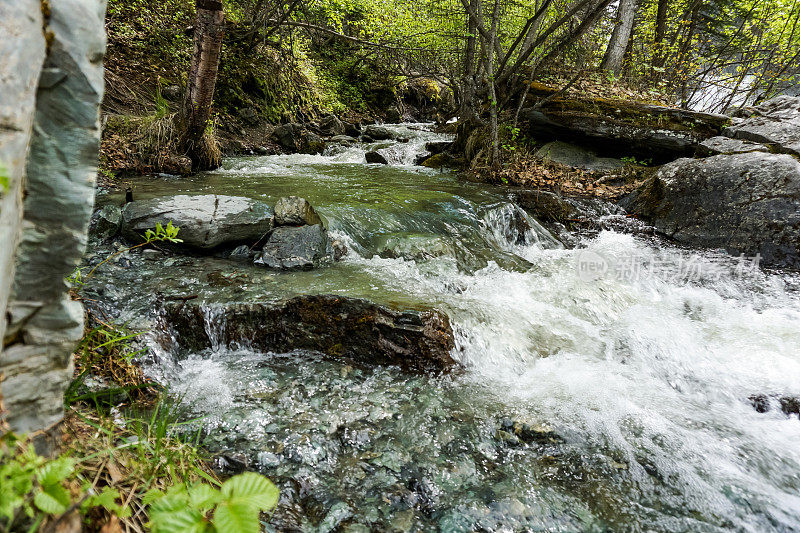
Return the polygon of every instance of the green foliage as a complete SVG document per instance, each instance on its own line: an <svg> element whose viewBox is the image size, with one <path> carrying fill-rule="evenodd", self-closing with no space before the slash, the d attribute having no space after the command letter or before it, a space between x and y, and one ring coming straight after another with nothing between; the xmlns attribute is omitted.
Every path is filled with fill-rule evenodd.
<svg viewBox="0 0 800 533"><path fill-rule="evenodd" d="M260 513L270 511L277 505L279 493L278 488L266 478L257 473L247 472L229 479L218 489L206 484L198 484L192 485L178 484L165 491L153 490L144 495L143 502L148 505L153 533L214 532L225 532L258 533L261 529L259 518Z"/></svg>
<svg viewBox="0 0 800 533"><path fill-rule="evenodd" d="M80 487L76 481L76 460L70 457L64 457L48 460L36 453L32 444L8 431L0 439L0 519L5 519L5 532L24 525L30 525L30 531L35 530L47 518L56 519L62 515L75 509L85 513L93 508L101 507L119 516L125 516L129 511L117 503L119 492L107 487L98 493L85 486Z"/></svg>
<svg viewBox="0 0 800 533"><path fill-rule="evenodd" d="M180 228L173 225L172 221L169 221L165 227L160 223L156 224L155 230L149 229L144 234L145 244L156 242L163 242L180 243L184 240L177 238L177 236Z"/></svg>
<svg viewBox="0 0 800 533"><path fill-rule="evenodd" d="M0 199L4 195L8 188L10 184L9 175L8 177L8 172L5 166L0 162Z"/></svg>

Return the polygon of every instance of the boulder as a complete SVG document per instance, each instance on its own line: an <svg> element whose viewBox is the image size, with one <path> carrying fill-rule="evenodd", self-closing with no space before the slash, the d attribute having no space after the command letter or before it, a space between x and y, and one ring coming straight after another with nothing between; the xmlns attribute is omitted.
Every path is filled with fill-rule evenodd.
<svg viewBox="0 0 800 533"><path fill-rule="evenodd" d="M260 257L256 259L255 264L278 270L309 270L320 266L333 260L333 248L327 232L321 224L300 226L281 226L274 229L270 234Z"/></svg>
<svg viewBox="0 0 800 533"><path fill-rule="evenodd" d="M576 99L556 97L539 107L523 109L520 115L524 122L523 129L529 135L538 140L564 140L592 146L599 152L607 152L621 155L634 154L642 157L665 161L680 157L693 155L698 144L707 138L719 135L731 118L726 116L619 100L597 99Z"/></svg>
<svg viewBox="0 0 800 533"><path fill-rule="evenodd" d="M425 144L425 150L431 154L429 155L435 155L446 151L450 149L453 145L453 141L430 141Z"/></svg>
<svg viewBox="0 0 800 533"><path fill-rule="evenodd" d="M379 151L372 151L366 152L365 156L367 163L379 164L388 165L388 161L385 156L383 156Z"/></svg>
<svg viewBox="0 0 800 533"><path fill-rule="evenodd" d="M800 162L788 155L752 152L742 154L720 155L698 160L681 159L662 167L653 177L621 202L622 207L652 223L657 231L680 242L692 245L724 249L733 254L761 255L763 265L800 267Z"/></svg>
<svg viewBox="0 0 800 533"><path fill-rule="evenodd" d="M276 127L273 133L273 137L278 144L284 149L290 152L297 152L301 145L301 137L303 130L302 125L295 123L287 123Z"/></svg>
<svg viewBox="0 0 800 533"><path fill-rule="evenodd" d="M326 145L325 141L320 136L308 131L304 131L301 136L299 152L304 154L308 154L312 155L316 154L320 154L324 152Z"/></svg>
<svg viewBox="0 0 800 533"><path fill-rule="evenodd" d="M100 240L106 240L114 237L120 232L122 221L122 210L119 206L109 204L99 209L93 214L90 225L90 233Z"/></svg>
<svg viewBox="0 0 800 533"><path fill-rule="evenodd" d="M800 97L783 95L748 109L753 115L725 129L724 135L738 139L773 145L777 151L796 155L800 155Z"/></svg>
<svg viewBox="0 0 800 533"><path fill-rule="evenodd" d="M512 192L511 194L513 201L523 208L528 211L541 221L567 224L580 218L581 214L577 207L568 199L556 193L535 189L520 189Z"/></svg>
<svg viewBox="0 0 800 533"><path fill-rule="evenodd" d="M698 148L697 155L704 156L753 152L769 152L768 147L762 144L721 136L715 136L702 142Z"/></svg>
<svg viewBox="0 0 800 533"><path fill-rule="evenodd" d="M354 123L344 123L345 127L344 132L345 135L356 138L360 136L361 132L361 125Z"/></svg>
<svg viewBox="0 0 800 533"><path fill-rule="evenodd" d="M603 157L597 157L594 152L571 144L559 141L555 141L546 144L541 147L535 152L535 156L541 159L576 168L592 171L604 172L617 170L625 166L625 163L619 159Z"/></svg>
<svg viewBox="0 0 800 533"><path fill-rule="evenodd" d="M254 126L258 124L260 120L259 114L255 108L251 107L246 107L238 111L239 116L246 125Z"/></svg>
<svg viewBox="0 0 800 533"><path fill-rule="evenodd" d="M341 144L348 145L354 144L358 142L357 138L347 135L336 135L329 139L329 142L337 144Z"/></svg>
<svg viewBox="0 0 800 533"><path fill-rule="evenodd" d="M463 160L458 159L447 153L443 152L429 157L422 161L420 165L430 168L440 168L444 167L453 168L458 168L463 166Z"/></svg>
<svg viewBox="0 0 800 533"><path fill-rule="evenodd" d="M165 225L170 221L180 228L178 237L183 240L182 245L194 249L208 251L219 247L256 242L271 230L273 211L268 204L247 198L217 195L202 195L196 196L179 195L128 203L123 210L122 233L128 239L139 241L146 230L155 228L157 223Z"/></svg>
<svg viewBox="0 0 800 533"><path fill-rule="evenodd" d="M391 130L383 126L377 125L370 125L365 128L363 134L377 141L393 139L395 135Z"/></svg>
<svg viewBox="0 0 800 533"><path fill-rule="evenodd" d="M309 295L275 303L234 303L211 309L192 303L170 303L165 306L164 320L183 349L197 351L213 346L205 325L206 316L212 312L217 326L213 343L231 347L245 345L252 349L281 353L297 350L311 350L364 365L396 365L408 371L427 371L438 372L451 370L457 366L451 355L454 345L453 333L447 315L435 310L395 310L365 300L331 295Z"/></svg>
<svg viewBox="0 0 800 533"><path fill-rule="evenodd" d="M321 120L319 128L321 133L326 136L344 135L346 129L345 124L336 116L331 114L325 117Z"/></svg>
<svg viewBox="0 0 800 533"><path fill-rule="evenodd" d="M306 199L294 196L280 198L275 205L275 209L274 222L275 226L297 226L322 224L322 220L313 207Z"/></svg>

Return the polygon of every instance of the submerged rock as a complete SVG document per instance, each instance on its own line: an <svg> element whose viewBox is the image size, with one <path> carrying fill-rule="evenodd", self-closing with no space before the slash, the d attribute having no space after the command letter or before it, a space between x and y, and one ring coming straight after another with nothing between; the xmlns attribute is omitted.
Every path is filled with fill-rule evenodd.
<svg viewBox="0 0 800 533"><path fill-rule="evenodd" d="M370 151L366 152L365 156L367 163L388 165L388 161L384 155L377 151Z"/></svg>
<svg viewBox="0 0 800 533"><path fill-rule="evenodd" d="M724 134L729 137L773 145L778 151L796 155L800 155L800 96L780 96L748 109L752 113L751 117L745 119L725 129Z"/></svg>
<svg viewBox="0 0 800 533"><path fill-rule="evenodd" d="M256 350L284 353L294 350L311 350L339 358L346 358L362 364L397 365L406 370L421 371L449 371L457 365L450 355L454 345L453 333L447 316L436 310L419 311L415 310L397 311L365 300L329 295L297 297L282 303L234 303L210 309L197 304L181 303L170 303L165 306L164 319L175 334L181 347L195 352L213 346L205 325L207 312L214 315L214 342L226 346L247 346Z"/></svg>
<svg viewBox="0 0 800 533"><path fill-rule="evenodd" d="M622 207L652 223L657 231L686 244L724 249L731 253L752 256L759 253L765 265L800 267L800 163L791 156L753 152L733 155L720 155L698 160L681 159L664 166L644 185L621 202Z"/></svg>
<svg viewBox="0 0 800 533"><path fill-rule="evenodd" d="M275 226L297 226L322 224L322 220L313 207L306 199L295 196L281 197L275 204L275 210L274 220Z"/></svg>
<svg viewBox="0 0 800 533"><path fill-rule="evenodd" d="M333 249L327 232L321 224L299 226L281 226L274 229L270 234L260 257L256 260L255 264L278 270L310 270L333 260Z"/></svg>
<svg viewBox="0 0 800 533"><path fill-rule="evenodd" d="M247 198L218 195L200 195L196 196L178 195L128 203L123 210L122 233L127 238L139 242L146 230L155 228L157 223L165 225L170 221L180 228L178 237L183 240L182 246L206 251L225 246L256 242L271 230L273 211L268 204Z"/></svg>

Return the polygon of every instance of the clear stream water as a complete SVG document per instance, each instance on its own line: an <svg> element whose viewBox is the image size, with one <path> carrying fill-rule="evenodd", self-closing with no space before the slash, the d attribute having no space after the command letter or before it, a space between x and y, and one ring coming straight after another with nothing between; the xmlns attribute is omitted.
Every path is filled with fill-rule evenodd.
<svg viewBox="0 0 800 533"><path fill-rule="evenodd" d="M326 219L332 232L351 249L342 262L314 272L277 273L216 258L167 257L154 261L138 257L103 270L94 285L100 297L121 302L123 320L136 316L152 302L153 293L198 294L209 306L207 327L214 329L214 302L277 299L296 294L325 293L351 295L402 308L435 307L449 314L456 334L455 357L466 370L449 376L415 376L390 368L357 368L310 353L279 354L216 350L199 353L170 353L156 347L146 369L182 397L190 416L202 416L210 449L234 457L247 456L250 466L274 479L282 489L281 506L271 521L277 530L326 531L800 531L800 419L781 413L776 398L800 392L800 287L796 275L758 270L722 254L683 249L635 232L602 231L575 236L580 246L570 249L507 199L502 190L461 180L454 174L412 166L425 141L443 138L412 124L392 127L410 142L375 144L389 156L391 166L365 165L363 144L325 154L251 157L228 160L221 170L185 179L157 178L138 184L137 197L182 193L217 193L246 196L270 202L290 193L306 197ZM503 431L513 421L543 430L546 437L526 444ZM613 265L603 277L579 275L577 265L588 257ZM758 414L748 398L756 393L771 397L772 410Z"/></svg>

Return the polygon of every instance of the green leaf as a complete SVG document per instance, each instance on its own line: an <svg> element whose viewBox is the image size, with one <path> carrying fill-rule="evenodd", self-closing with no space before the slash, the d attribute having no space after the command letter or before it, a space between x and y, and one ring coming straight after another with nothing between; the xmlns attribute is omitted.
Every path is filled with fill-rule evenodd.
<svg viewBox="0 0 800 533"><path fill-rule="evenodd" d="M227 480L221 487L221 492L228 502L239 504L244 504L251 505L262 511L270 510L275 507L278 501L279 491L277 487L267 478L259 474L252 472L245 472Z"/></svg>
<svg viewBox="0 0 800 533"><path fill-rule="evenodd" d="M74 470L75 464L75 460L71 458L62 457L49 462L45 464L37 471L36 476L39 483L43 486L48 486L57 484L66 479L71 475Z"/></svg>
<svg viewBox="0 0 800 533"><path fill-rule="evenodd" d="M208 530L208 523L205 519L202 513L194 509L185 508L169 512L156 512L151 514L152 531L155 533L202 533ZM238 530L229 530L233 532Z"/></svg>
<svg viewBox="0 0 800 533"><path fill-rule="evenodd" d="M241 503L223 502L217 508L214 514L213 521L216 530L221 533L233 532L242 533L260 533L259 511L254 505L246 503Z"/></svg>
<svg viewBox="0 0 800 533"><path fill-rule="evenodd" d="M222 496L220 492L209 485L204 483L201 483L189 488L189 501L193 509L194 508L203 511L207 511L216 505L222 498Z"/></svg>
<svg viewBox="0 0 800 533"><path fill-rule="evenodd" d="M42 491L37 493L34 499L34 503L39 510L52 515L56 515L64 513L71 503L71 499L67 490L59 484L43 487Z"/></svg>

